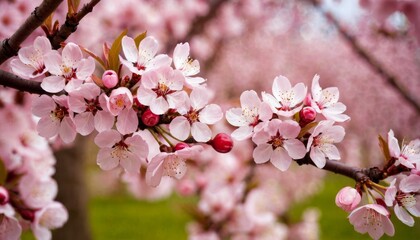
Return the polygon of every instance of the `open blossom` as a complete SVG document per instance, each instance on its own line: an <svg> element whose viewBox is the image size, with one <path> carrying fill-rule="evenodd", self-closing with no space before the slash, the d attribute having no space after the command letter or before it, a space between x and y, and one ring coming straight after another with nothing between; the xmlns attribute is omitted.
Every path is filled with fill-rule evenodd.
<svg viewBox="0 0 420 240"><path fill-rule="evenodd" d="M181 115L172 120L169 126L171 134L182 141L188 138L191 131L191 134L196 141L201 142L206 142L210 140L212 136L212 132L208 125L209 124L213 124L219 121L223 116L222 110L219 106L215 104L211 104L207 105L210 99L210 95L206 89L196 88L191 91L190 98L186 102L186 106L182 109L178 110L181 114Z"/></svg>
<svg viewBox="0 0 420 240"><path fill-rule="evenodd" d="M168 153L166 152L161 152L152 158L148 165L146 175L146 183L150 186L155 187L159 185L163 176L173 177L177 179L181 179L185 174L187 170L186 160L193 157L197 154L202 151L203 147L198 145L196 145L191 147L187 147L177 151Z"/></svg>
<svg viewBox="0 0 420 240"><path fill-rule="evenodd" d="M200 84L205 82L205 79L204 79L200 77L192 77L200 72L200 66L198 60L194 60L189 57L190 49L189 43L179 43L175 48L173 56L174 65L177 70L180 70L185 77L186 84L189 86L196 86Z"/></svg>
<svg viewBox="0 0 420 240"><path fill-rule="evenodd" d="M98 153L97 158L97 163L101 169L106 170L111 170L119 166L123 168L128 172L133 173L137 173L140 171L140 167L143 159L144 161L148 154L148 148L147 144L142 137L136 134L130 137L125 138L117 131L112 129L99 133L95 138L95 143L101 148Z"/></svg>
<svg viewBox="0 0 420 240"><path fill-rule="evenodd" d="M331 120L338 122L342 122L351 119L346 115L342 113L346 110L346 106L342 103L338 102L339 96L339 91L337 87L331 87L323 89L320 87L319 80L319 75L315 75L312 81L312 89L311 87L312 95L312 106L317 112L322 114L326 119Z"/></svg>
<svg viewBox="0 0 420 240"><path fill-rule="evenodd" d="M134 40L130 37L124 36L122 39L122 49L124 53L126 59L120 58L121 63L127 67L130 71L136 74L141 75L147 71L152 70L158 68L162 66L170 66L172 59L168 56L166 54L162 54L155 56L157 52L159 45L157 41L154 37L149 36L143 39L140 43L138 50Z"/></svg>
<svg viewBox="0 0 420 240"><path fill-rule="evenodd" d="M402 148L399 147L398 140L394 137L394 133L391 129L388 133L388 145L391 157L396 158L395 166L401 164L410 169L415 168L415 164L420 165L420 139L411 140L409 144L403 144Z"/></svg>
<svg viewBox="0 0 420 240"><path fill-rule="evenodd" d="M84 136L88 135L95 129L100 132L106 130L111 129L114 123L114 118L106 109L106 104L105 95L100 95L101 91L97 85L93 83L85 83L78 89L74 91L69 94L69 109L73 112L78 114L74 117L74 121L76 128L77 132Z"/></svg>
<svg viewBox="0 0 420 240"><path fill-rule="evenodd" d="M15 213L14 209L10 204L6 204L4 205L0 205L0 239L5 240L19 240L22 232L22 228L17 219L14 217Z"/></svg>
<svg viewBox="0 0 420 240"><path fill-rule="evenodd" d="M252 138L253 142L258 145L253 152L253 156L254 160L257 164L264 163L270 160L273 165L280 170L284 171L288 169L293 159L299 159L305 157L306 151L304 144L296 138L298 135L301 129L295 121L288 120L284 121L277 119L272 119L264 129L256 133Z"/></svg>
<svg viewBox="0 0 420 240"><path fill-rule="evenodd" d="M49 240L53 237L50 230L62 227L68 219L68 212L62 204L58 202L52 202L39 210L35 212L34 220L31 224L31 228L33 233L37 240Z"/></svg>
<svg viewBox="0 0 420 240"><path fill-rule="evenodd" d="M307 146L307 151L310 151L310 156L312 160L318 168L324 168L327 159L332 160L340 160L340 154L336 146L332 143L337 143L342 141L345 135L345 131L343 127L339 126L333 126L334 122L328 120L322 121L314 128L313 132L309 138Z"/></svg>
<svg viewBox="0 0 420 240"><path fill-rule="evenodd" d="M46 95L42 95L35 99L33 105L32 109L32 113L36 116L41 118L37 125L37 130L40 135L46 138L50 138L58 135L64 143L69 143L75 140L76 134L76 128L73 121L73 112L70 111L68 105L68 97L63 95L61 96L53 96L52 98Z"/></svg>
<svg viewBox="0 0 420 240"><path fill-rule="evenodd" d="M377 204L368 204L360 207L352 211L348 217L350 222L354 227L355 231L363 234L367 232L373 239L377 240L385 233L390 236L394 236L394 227L390 219L390 215L386 208L381 205Z"/></svg>
<svg viewBox="0 0 420 240"><path fill-rule="evenodd" d="M110 113L115 116L118 116L116 126L118 131L122 134L127 134L135 132L137 129L138 123L138 119L137 114L132 107L133 103L133 97L131 92L128 88L122 87L113 90L108 98L106 96L107 107Z"/></svg>
<svg viewBox="0 0 420 240"><path fill-rule="evenodd" d="M52 50L51 45L49 40L45 37L38 36L34 41L33 46L24 47L19 50L18 55L18 59L13 59L10 64L13 72L23 77L31 78L35 78L44 74L47 70L44 63L44 55Z"/></svg>
<svg viewBox="0 0 420 240"><path fill-rule="evenodd" d="M227 217L233 210L236 204L238 199L235 187L226 185L221 185L214 184L216 185L211 185L205 189L201 196L200 200L198 204L198 209L205 214L210 216L213 221L217 222L221 221Z"/></svg>
<svg viewBox="0 0 420 240"><path fill-rule="evenodd" d="M361 200L361 196L357 190L353 188L349 187L344 187L344 188L340 190L336 196L335 202L337 206L348 212L349 212L355 209L360 202Z"/></svg>
<svg viewBox="0 0 420 240"><path fill-rule="evenodd" d="M150 106L150 110L155 114L159 115L163 114L170 108L175 108L178 106L183 104L186 100L187 96L185 92L180 90L183 90L184 77L179 70L173 70L170 66L165 66L153 71L149 71L145 73L142 77L141 85L137 92L137 97L140 103L147 106Z"/></svg>
<svg viewBox="0 0 420 240"><path fill-rule="evenodd" d="M273 112L278 114L282 116L289 117L293 116L295 113L299 112L302 107L301 103L302 103L306 95L307 89L303 83L298 83L292 88L290 81L286 77L282 76L278 76L273 80L272 91L273 95L264 92L262 93L263 101L268 103L272 109Z"/></svg>
<svg viewBox="0 0 420 240"><path fill-rule="evenodd" d="M398 189L396 185L396 179L393 180L385 193L385 201L386 205L390 207L394 206L394 211L396 216L400 220L405 224L409 226L414 226L414 219L408 212L416 217L420 217L420 176L416 175L411 175L409 176L405 176L399 183Z"/></svg>
<svg viewBox="0 0 420 240"><path fill-rule="evenodd" d="M242 92L240 98L241 108L235 108L229 109L226 113L226 118L229 123L234 126L239 127L231 134L234 139L239 140L244 140L250 138L255 131L261 130L263 124L259 124L264 121L268 121L272 116L272 112L269 105L266 103L261 101L256 92L252 90Z"/></svg>
<svg viewBox="0 0 420 240"><path fill-rule="evenodd" d="M22 177L19 183L19 192L22 199L28 207L35 208L41 208L52 202L56 196L58 191L58 186L54 179L50 178L46 179L40 179L28 174Z"/></svg>
<svg viewBox="0 0 420 240"><path fill-rule="evenodd" d="M92 75L95 69L95 63L92 57L85 59L83 57L80 49L75 43L68 43L63 49L61 56L57 51L53 50L48 53L44 56L45 65L51 75L43 79L41 86L45 91L52 93L56 93L65 89L65 91L70 92L78 88L86 79Z"/></svg>

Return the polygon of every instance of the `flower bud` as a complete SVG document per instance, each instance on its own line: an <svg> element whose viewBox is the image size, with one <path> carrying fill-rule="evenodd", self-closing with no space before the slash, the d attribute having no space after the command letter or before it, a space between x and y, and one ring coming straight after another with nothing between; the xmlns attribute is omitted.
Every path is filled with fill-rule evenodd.
<svg viewBox="0 0 420 240"><path fill-rule="evenodd" d="M300 121L300 125L305 125L315 120L317 114L314 108L310 107L311 106L307 106L303 108L302 108L299 113Z"/></svg>
<svg viewBox="0 0 420 240"><path fill-rule="evenodd" d="M8 203L9 199L9 194L7 190L7 189L2 186L0 186L0 205L6 205L4 204Z"/></svg>
<svg viewBox="0 0 420 240"><path fill-rule="evenodd" d="M157 125L160 119L160 116L155 114L149 109L147 109L142 115L141 119L144 124L149 127L153 127L153 126Z"/></svg>
<svg viewBox="0 0 420 240"><path fill-rule="evenodd" d="M233 142L231 138L228 134L224 133L218 133L210 143L214 149L218 152L222 153L226 153L230 152L233 147Z"/></svg>
<svg viewBox="0 0 420 240"><path fill-rule="evenodd" d="M188 148L189 146L188 144L183 142L180 142L176 144L174 148L175 151L177 151L181 150L185 148Z"/></svg>
<svg viewBox="0 0 420 240"><path fill-rule="evenodd" d="M118 80L118 76L116 72L112 70L106 70L103 75L102 77L102 81L105 87L109 89L113 88L114 87L118 84L119 78Z"/></svg>
<svg viewBox="0 0 420 240"><path fill-rule="evenodd" d="M337 206L348 212L349 212L355 209L360 202L361 201L361 197L359 193L356 189L349 187L343 187L338 193L335 200Z"/></svg>
<svg viewBox="0 0 420 240"><path fill-rule="evenodd" d="M20 212L19 213L23 219L27 220L31 222L34 220L35 216L35 212L34 210L26 209L22 209L18 211Z"/></svg>

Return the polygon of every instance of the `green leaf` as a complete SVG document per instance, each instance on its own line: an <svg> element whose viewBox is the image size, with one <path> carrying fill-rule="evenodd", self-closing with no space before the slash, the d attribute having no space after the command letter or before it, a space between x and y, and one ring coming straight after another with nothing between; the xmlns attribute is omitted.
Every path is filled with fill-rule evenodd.
<svg viewBox="0 0 420 240"><path fill-rule="evenodd" d="M146 31L142 33L137 36L134 40L137 47L138 47L140 43L147 35L147 31Z"/></svg>
<svg viewBox="0 0 420 240"><path fill-rule="evenodd" d="M378 135L379 145L384 155L385 159L386 162L390 160L391 158L389 151L388 143L385 141L381 135Z"/></svg>
<svg viewBox="0 0 420 240"><path fill-rule="evenodd" d="M108 59L109 69L111 69L115 71L116 72L118 72L119 66L120 65L119 58L119 54L121 50L122 46L121 41L122 43L122 38L127 34L127 30L124 30L114 41L109 51Z"/></svg>
<svg viewBox="0 0 420 240"><path fill-rule="evenodd" d="M317 126L318 124L318 122L312 122L306 125L306 126L302 128L297 138L301 138L311 129Z"/></svg>
<svg viewBox="0 0 420 240"><path fill-rule="evenodd" d="M2 159L0 157L0 185L4 185L5 181L6 183L7 175L7 170Z"/></svg>

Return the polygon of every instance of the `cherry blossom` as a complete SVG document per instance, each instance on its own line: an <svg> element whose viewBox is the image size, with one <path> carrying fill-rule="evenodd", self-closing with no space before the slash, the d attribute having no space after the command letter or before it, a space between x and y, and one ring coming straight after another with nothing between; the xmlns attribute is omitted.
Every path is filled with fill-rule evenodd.
<svg viewBox="0 0 420 240"><path fill-rule="evenodd" d="M110 113L115 116L118 116L116 126L118 131L122 134L127 134L132 133L136 131L138 126L138 118L136 113L132 107L133 105L133 97L131 92L128 88L122 87L113 90L112 91L109 97L105 97L106 99L107 107Z"/></svg>
<svg viewBox="0 0 420 240"><path fill-rule="evenodd" d="M48 71L52 75L43 79L41 86L45 91L52 93L56 93L65 89L65 91L70 92L78 88L87 78L91 76L95 69L95 63L92 57L85 59L83 57L79 46L73 43L67 43L63 50L61 56L57 51L53 50L48 53L44 56L45 65Z"/></svg>
<svg viewBox="0 0 420 240"><path fill-rule="evenodd" d="M46 95L42 95L35 99L33 105L32 109L32 113L36 116L41 118L37 125L37 130L40 135L46 138L51 138L58 135L64 143L69 143L75 140L76 134L76 128L73 121L73 112L70 111L68 105L68 96L63 95L61 96L53 96L52 98Z"/></svg>
<svg viewBox="0 0 420 240"><path fill-rule="evenodd" d="M343 114L347 107L342 103L338 102L339 96L339 91L337 87L331 87L324 89L321 88L319 84L319 75L315 75L312 81L312 89L311 87L312 95L312 106L318 113L322 113L325 118L338 122L343 122L350 119L347 115Z"/></svg>
<svg viewBox="0 0 420 240"><path fill-rule="evenodd" d="M391 157L395 158L396 160L395 165L397 165L401 164L410 169L415 168L415 164L420 165L420 139L416 139L409 142L409 144L403 144L401 148L400 147L398 143L398 140L394 137L394 133L391 129L388 133L388 146L390 153Z"/></svg>
<svg viewBox="0 0 420 240"><path fill-rule="evenodd" d="M118 131L111 129L112 130L107 130L100 133L95 137L95 143L101 148L98 153L97 158L97 163L101 169L106 170L110 170L120 166L126 171L132 173L139 173L141 164L146 158L148 154L148 148L147 144L140 135L136 134L128 137L121 135Z"/></svg>
<svg viewBox="0 0 420 240"><path fill-rule="evenodd" d="M189 43L181 43L176 46L174 50L173 57L174 64L176 69L181 71L185 77L186 85L193 87L197 86L205 82L205 81L206 80L201 77L192 77L200 72L200 66L198 60L194 60L189 57L190 49Z"/></svg>
<svg viewBox="0 0 420 240"><path fill-rule="evenodd" d="M270 160L273 165L280 170L284 171L288 169L293 159L299 159L305 157L306 151L304 144L296 138L300 131L299 125L294 121L288 120L282 121L278 119L272 119L264 129L258 132L252 137L252 141L257 145L253 152L253 156L254 160L257 164L264 163Z"/></svg>
<svg viewBox="0 0 420 240"><path fill-rule="evenodd" d="M327 160L339 160L341 159L339 151L333 143L337 143L342 141L345 135L345 131L343 127L339 126L333 126L334 122L329 120L325 120L320 122L314 129L311 135L308 140L307 149L308 153L310 150L310 157L317 167L322 168L325 166Z"/></svg>
<svg viewBox="0 0 420 240"><path fill-rule="evenodd" d="M69 108L71 112L77 113L74 118L74 122L76 127L77 132L84 136L89 134L95 129L100 132L106 130L111 129L114 123L114 117L107 111L107 107L105 95L101 95L101 90L96 84L92 83L85 83L78 89L74 91L69 94Z"/></svg>
<svg viewBox="0 0 420 240"><path fill-rule="evenodd" d="M353 188L349 187L344 187L337 193L335 201L336 205L346 211L349 212L353 211L361 201L361 196L357 190Z"/></svg>
<svg viewBox="0 0 420 240"><path fill-rule="evenodd" d="M141 75L148 71L164 66L169 66L173 60L165 54L162 54L155 56L158 50L158 44L157 40L153 37L149 36L143 39L140 43L137 49L134 39L125 35L122 39L122 49L127 60L120 57L120 61L132 72L136 74Z"/></svg>
<svg viewBox="0 0 420 240"><path fill-rule="evenodd" d="M19 50L18 55L18 59L13 59L10 64L13 72L23 77L28 78L35 78L44 74L47 70L47 69L44 63L44 55L48 53L48 52L52 50L51 45L49 40L45 37L38 36L34 41L33 46L24 47Z"/></svg>
<svg viewBox="0 0 420 240"><path fill-rule="evenodd" d="M394 206L394 211L398 219L408 226L414 226L414 221L413 217L408 214L407 211L416 217L420 217L420 176L416 175L412 175L408 176L404 176L400 182L398 188L395 186L397 179L393 180L385 193L385 201L386 205L390 207Z"/></svg>
<svg viewBox="0 0 420 240"><path fill-rule="evenodd" d="M354 227L355 231L363 234L367 232L373 239L377 240L385 233L390 236L394 236L394 227L390 219L390 215L388 211L381 205L377 204L368 204L360 207L352 211L348 217L350 222Z"/></svg>
<svg viewBox="0 0 420 240"><path fill-rule="evenodd" d="M307 90L303 83L298 83L292 88L290 81L286 77L282 76L278 76L273 80L272 91L273 95L263 92L262 95L263 101L269 104L273 112L277 114L282 116L289 117L293 116L295 113L299 112L302 107L301 104L305 98Z"/></svg>
<svg viewBox="0 0 420 240"><path fill-rule="evenodd" d="M218 222L226 218L234 208L237 201L237 196L235 188L230 186L224 186L212 185L211 187L207 187L204 191L200 200L198 204L198 208L204 213L210 215L214 222Z"/></svg>
<svg viewBox="0 0 420 240"><path fill-rule="evenodd" d="M13 208L10 204L6 204L4 205L0 205L0 218L2 219L0 222L0 239L9 240L16 240L20 239L22 228L18 221L14 216L15 212Z"/></svg>
<svg viewBox="0 0 420 240"><path fill-rule="evenodd" d="M239 127L232 133L232 137L237 140L244 140L249 138L253 135L254 131L260 130L263 126L262 121L268 121L272 116L272 112L269 105L266 103L261 101L256 92L252 90L245 91L240 95L241 108L232 108L226 112L226 118L229 123L234 126Z"/></svg>
<svg viewBox="0 0 420 240"><path fill-rule="evenodd" d="M58 186L54 179L51 178L43 180L31 175L24 175L19 183L19 191L22 199L28 207L35 208L41 208L46 205L52 202L56 196L58 191Z"/></svg>
<svg viewBox="0 0 420 240"><path fill-rule="evenodd" d="M191 132L192 137L198 142L206 142L210 140L212 135L212 131L207 124L211 125L219 121L223 116L220 106L213 104L208 104L210 97L206 89L200 88L196 88L192 90L190 96L189 101L186 101L184 109L178 109L181 115L172 120L169 126L170 131L172 135L179 139L183 141L189 137Z"/></svg>
<svg viewBox="0 0 420 240"><path fill-rule="evenodd" d="M179 70L174 70L170 67L166 66L155 70L146 72L142 77L141 85L137 92L137 97L140 103L147 106L150 106L150 110L155 114L160 115L166 112L170 108L175 108L185 103L187 97L186 93L182 90L184 81L184 77Z"/></svg>
<svg viewBox="0 0 420 240"><path fill-rule="evenodd" d="M167 176L172 177L177 179L181 179L185 175L187 168L185 161L189 158L193 157L201 151L202 151L203 147L198 145L193 146L185 148L174 152L161 152L159 153L151 159L148 165L146 175L146 181L149 186L155 187L159 185L163 176Z"/></svg>
<svg viewBox="0 0 420 240"><path fill-rule="evenodd" d="M68 212L62 204L58 202L52 202L39 210L35 212L34 220L31 224L31 228L37 240L49 240L53 237L50 230L62 227L68 219Z"/></svg>

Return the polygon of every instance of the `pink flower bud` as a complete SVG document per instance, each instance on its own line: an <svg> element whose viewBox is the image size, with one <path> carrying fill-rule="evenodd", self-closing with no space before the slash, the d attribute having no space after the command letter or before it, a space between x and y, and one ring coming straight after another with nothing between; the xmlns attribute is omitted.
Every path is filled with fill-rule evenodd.
<svg viewBox="0 0 420 240"><path fill-rule="evenodd" d="M188 144L183 142L180 142L176 144L174 150L177 151L181 150L185 148L188 148L189 146Z"/></svg>
<svg viewBox="0 0 420 240"><path fill-rule="evenodd" d="M160 119L159 115L154 114L150 109L147 109L142 115L141 119L144 124L149 127L153 127L153 126L157 125Z"/></svg>
<svg viewBox="0 0 420 240"><path fill-rule="evenodd" d="M0 205L6 205L4 204L8 203L9 199L9 194L7 190L7 189L2 186L0 186Z"/></svg>
<svg viewBox="0 0 420 240"><path fill-rule="evenodd" d="M300 119L300 123L301 125L305 125L315 120L317 114L314 108L313 108L309 106L302 108L299 113Z"/></svg>
<svg viewBox="0 0 420 240"><path fill-rule="evenodd" d="M304 106L311 106L312 104L312 99L311 94L307 94L305 98L304 99L303 104L304 102Z"/></svg>
<svg viewBox="0 0 420 240"><path fill-rule="evenodd" d="M102 77L102 81L105 87L109 88L110 89L114 87L118 84L119 78L118 80L118 76L116 72L112 70L106 70L103 75Z"/></svg>
<svg viewBox="0 0 420 240"><path fill-rule="evenodd" d="M214 149L218 152L222 153L226 153L230 152L233 147L233 142L231 138L228 134L224 133L220 133L215 136L215 137L210 143Z"/></svg>
<svg viewBox="0 0 420 240"><path fill-rule="evenodd" d="M361 196L356 189L349 187L345 187L339 191L336 197L335 201L337 206L348 212L350 212L355 209L360 202L361 200Z"/></svg>

